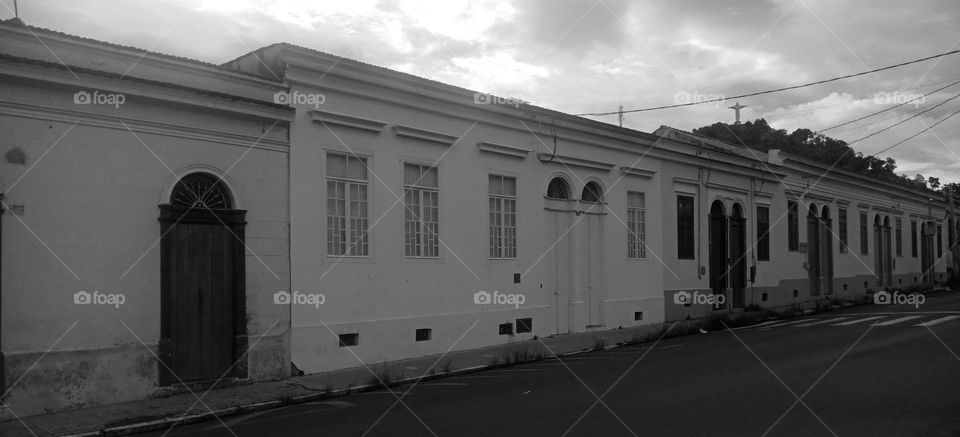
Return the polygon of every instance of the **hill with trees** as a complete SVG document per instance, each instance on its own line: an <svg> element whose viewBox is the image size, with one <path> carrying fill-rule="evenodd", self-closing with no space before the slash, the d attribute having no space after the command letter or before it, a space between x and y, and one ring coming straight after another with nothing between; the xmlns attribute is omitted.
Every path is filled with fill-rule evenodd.
<svg viewBox="0 0 960 437"><path fill-rule="evenodd" d="M855 172L875 178L899 184L911 188L934 192L942 188L938 178L932 177L926 178L918 173L912 177L896 173L896 161L892 158L882 159L855 151L844 141L827 136L805 128L799 128L790 133L783 129L774 129L762 118L754 121L737 124L718 123L694 129L693 133L766 152L771 149L779 149L791 154L820 162L829 166L836 163L836 167Z"/></svg>

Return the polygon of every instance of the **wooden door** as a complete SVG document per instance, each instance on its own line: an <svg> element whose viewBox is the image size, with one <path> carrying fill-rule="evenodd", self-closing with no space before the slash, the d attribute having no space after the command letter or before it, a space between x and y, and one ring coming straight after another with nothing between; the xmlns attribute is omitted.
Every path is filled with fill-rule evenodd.
<svg viewBox="0 0 960 437"><path fill-rule="evenodd" d="M820 224L818 218L812 209L808 216L808 245L807 250L808 270L811 296L819 296L821 292L822 275L821 264Z"/></svg>
<svg viewBox="0 0 960 437"><path fill-rule="evenodd" d="M230 209L232 204L223 184L213 176L200 174L186 177L178 183L171 198L171 205L161 205L161 302L160 385L206 381L219 381L229 376L246 377L245 349L246 345L244 234L245 211Z"/></svg>
<svg viewBox="0 0 960 437"><path fill-rule="evenodd" d="M725 294L726 289L729 282L728 267L727 224L723 205L720 201L716 201L712 204L709 219L708 237L709 241L709 260L710 286L713 294Z"/></svg>
<svg viewBox="0 0 960 437"><path fill-rule="evenodd" d="M731 308L740 308L744 307L746 278L746 241L745 218L736 214L730 218L730 274L730 285L732 296Z"/></svg>

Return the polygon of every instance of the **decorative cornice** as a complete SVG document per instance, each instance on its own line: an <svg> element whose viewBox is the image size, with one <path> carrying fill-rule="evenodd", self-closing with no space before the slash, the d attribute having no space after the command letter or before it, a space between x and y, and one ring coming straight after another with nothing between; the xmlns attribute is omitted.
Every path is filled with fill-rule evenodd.
<svg viewBox="0 0 960 437"><path fill-rule="evenodd" d="M487 142L480 142L476 144L480 151L498 154L511 157L523 159L527 157L531 150L513 146Z"/></svg>
<svg viewBox="0 0 960 437"><path fill-rule="evenodd" d="M393 125L392 128L396 136L412 138L433 142L450 146L456 143L459 139L459 137L451 135L412 127L398 124L399 125Z"/></svg>
<svg viewBox="0 0 960 437"><path fill-rule="evenodd" d="M0 101L0 115L4 115L67 123L77 122L78 124L125 131L128 126L130 130L140 133L147 133L210 142L214 142L248 148L252 148L285 152L289 152L289 141L263 137L258 137L204 129L140 119L126 118L109 115L70 110L57 107L40 106L6 101Z"/></svg>
<svg viewBox="0 0 960 437"><path fill-rule="evenodd" d="M740 187L737 187L732 185L722 184L714 182L708 182L707 187L716 189L729 191L738 193L745 194L749 193L749 189Z"/></svg>
<svg viewBox="0 0 960 437"><path fill-rule="evenodd" d="M625 175L635 176L648 179L652 179L656 175L656 171L642 169L638 168L630 167L620 166L620 172Z"/></svg>
<svg viewBox="0 0 960 437"><path fill-rule="evenodd" d="M312 121L322 123L348 127L379 133L383 130L387 123L374 120L326 111L313 110L308 112Z"/></svg>
<svg viewBox="0 0 960 437"><path fill-rule="evenodd" d="M551 163L567 166L585 168L609 172L617 165L609 163L562 155L556 155Z"/></svg>

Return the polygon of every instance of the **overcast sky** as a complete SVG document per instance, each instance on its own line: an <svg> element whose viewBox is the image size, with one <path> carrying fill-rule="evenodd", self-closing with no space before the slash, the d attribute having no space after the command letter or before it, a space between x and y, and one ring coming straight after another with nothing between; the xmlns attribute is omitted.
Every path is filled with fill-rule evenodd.
<svg viewBox="0 0 960 437"><path fill-rule="evenodd" d="M691 100L748 93L869 70L960 48L960 4L955 0L839 0L703 1L543 0L507 1L492 0L380 1L257 0L163 1L19 0L20 16L28 24L101 40L218 63L274 42L288 42L480 91L523 99L539 106L573 114L666 105ZM890 106L893 102L924 94L960 78L960 54L835 83L740 100L745 121L765 117L773 126L791 131L802 126L816 131ZM886 153L898 161L898 172L940 177L943 182L960 182L960 119L959 115ZM732 102L625 115L625 126L649 132L664 124L687 130L720 121L733 121ZM904 119L960 93L960 83L928 97L918 105L911 104L825 134L850 141ZM960 108L960 98L853 147L869 155L924 129ZM13 17L13 0L2 0L2 18ZM617 116L592 118L617 124Z"/></svg>

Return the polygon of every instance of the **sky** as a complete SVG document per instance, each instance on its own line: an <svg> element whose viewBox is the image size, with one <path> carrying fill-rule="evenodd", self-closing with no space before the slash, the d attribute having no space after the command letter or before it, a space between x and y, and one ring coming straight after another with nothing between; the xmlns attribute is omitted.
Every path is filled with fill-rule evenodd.
<svg viewBox="0 0 960 437"><path fill-rule="evenodd" d="M535 105L572 114L627 110L733 96L856 73L960 49L960 4L955 0L765 0L538 0L344 1L300 0L18 0L20 16L27 24L152 51L220 63L275 42L287 42L482 92L521 99ZM926 62L826 84L739 100L743 121L765 118L774 128L822 130L934 91L960 78L960 53ZM853 145L855 150L869 156L933 125L960 108L959 83L901 107L824 134L850 142L929 109L909 121ZM939 177L942 182L960 182L960 114L879 156L895 158L900 173ZM733 122L733 100L687 107L625 114L624 126L649 133L662 125L688 130L718 122ZM0 0L0 19L13 17L13 0ZM619 123L615 115L588 117L604 122Z"/></svg>

